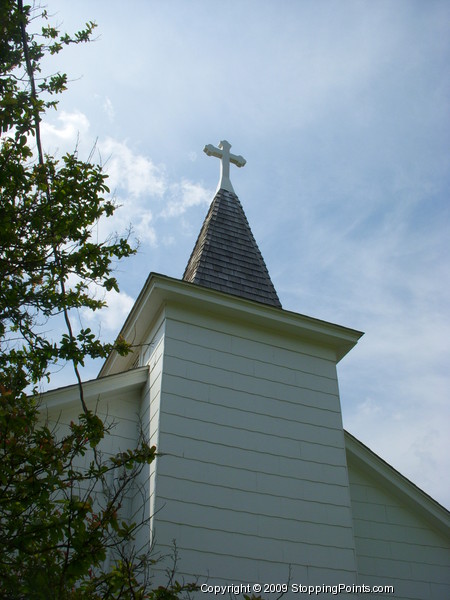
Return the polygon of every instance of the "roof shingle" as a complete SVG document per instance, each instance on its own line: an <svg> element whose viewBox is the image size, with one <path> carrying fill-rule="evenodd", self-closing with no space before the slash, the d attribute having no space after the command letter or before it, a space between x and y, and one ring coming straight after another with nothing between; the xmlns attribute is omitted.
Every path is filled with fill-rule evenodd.
<svg viewBox="0 0 450 600"><path fill-rule="evenodd" d="M252 233L239 199L235 194L221 188L216 194L204 222L183 276L183 280L255 301L281 308L281 304L269 275L267 268Z"/></svg>

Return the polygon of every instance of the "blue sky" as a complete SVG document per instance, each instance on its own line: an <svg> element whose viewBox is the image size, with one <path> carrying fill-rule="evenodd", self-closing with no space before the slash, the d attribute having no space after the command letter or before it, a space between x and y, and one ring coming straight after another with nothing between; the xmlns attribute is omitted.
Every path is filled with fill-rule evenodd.
<svg viewBox="0 0 450 600"><path fill-rule="evenodd" d="M181 277L219 179L219 162L202 153L204 145L226 139L248 160L244 169L232 168L231 177L284 308L364 331L366 335L339 366L344 427L441 503L450 506L448 476L450 469L449 424L450 368L449 119L450 5L447 1L294 0L274 1L159 0L111 1L58 0L47 7L69 32L91 19L98 23L98 40L90 45L69 49L48 66L52 70L63 69L73 80L57 111L43 125L46 149L59 152L71 150L78 141L80 156L86 158L96 142L96 158L105 164L119 208L112 224L100 226L100 235L131 224L140 242L138 255L117 268L122 295L107 297L111 307L99 316L80 314L80 320L113 339L150 271ZM55 373L53 386L71 381L70 370ZM86 378L95 376L100 366L91 364L84 374Z"/></svg>

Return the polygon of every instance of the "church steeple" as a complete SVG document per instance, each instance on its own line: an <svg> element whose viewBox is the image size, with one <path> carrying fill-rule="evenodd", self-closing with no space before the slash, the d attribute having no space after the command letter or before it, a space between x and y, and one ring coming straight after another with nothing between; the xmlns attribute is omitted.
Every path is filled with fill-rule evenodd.
<svg viewBox="0 0 450 600"><path fill-rule="evenodd" d="M183 276L183 280L259 302L281 308L281 304L262 256L254 238L240 202L232 187L229 177L229 162L243 167L246 159L229 153L231 146L227 141L222 141L217 149L211 145L206 146L204 150L207 154L221 158L221 177L218 190L214 198L204 222Z"/></svg>

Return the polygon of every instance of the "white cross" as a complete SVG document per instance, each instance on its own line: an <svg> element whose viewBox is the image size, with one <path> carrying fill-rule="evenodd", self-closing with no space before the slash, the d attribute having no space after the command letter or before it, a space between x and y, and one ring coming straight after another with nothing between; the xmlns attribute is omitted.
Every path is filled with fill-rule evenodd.
<svg viewBox="0 0 450 600"><path fill-rule="evenodd" d="M223 189L235 194L230 178L230 162L241 168L246 164L246 160L241 156L235 155L230 153L231 144L228 141L224 140L219 143L217 148L211 144L206 145L204 148L204 152L209 156L213 156L221 159L221 169L219 185L216 191Z"/></svg>

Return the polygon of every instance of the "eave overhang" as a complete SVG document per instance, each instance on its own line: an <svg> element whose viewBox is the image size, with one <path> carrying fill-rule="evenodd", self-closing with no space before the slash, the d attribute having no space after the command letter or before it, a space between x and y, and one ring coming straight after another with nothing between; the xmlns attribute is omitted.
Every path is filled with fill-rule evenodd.
<svg viewBox="0 0 450 600"><path fill-rule="evenodd" d="M356 344L363 333L355 330L310 317L235 296L151 272L119 335L137 346L144 341L145 337L166 306L172 305L179 306L186 310L200 311L224 319L228 318L236 322L241 322L281 334L297 337L309 343L328 348L333 351L337 362L343 358ZM127 370L133 362L133 356L122 357L113 352L107 359L99 373L99 377Z"/></svg>
<svg viewBox="0 0 450 600"><path fill-rule="evenodd" d="M149 368L146 366L124 372L103 377L83 382L83 394L84 400L89 408L95 408L95 404L100 396L115 394L127 394L133 391L137 391L141 390L147 381ZM77 384L72 384L42 393L39 398L42 407L48 410L70 407L72 405L79 404L81 409L79 388Z"/></svg>

